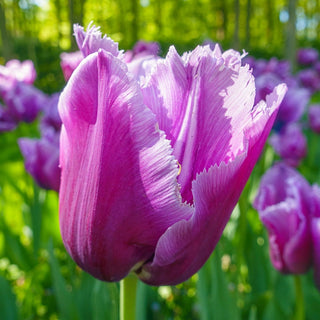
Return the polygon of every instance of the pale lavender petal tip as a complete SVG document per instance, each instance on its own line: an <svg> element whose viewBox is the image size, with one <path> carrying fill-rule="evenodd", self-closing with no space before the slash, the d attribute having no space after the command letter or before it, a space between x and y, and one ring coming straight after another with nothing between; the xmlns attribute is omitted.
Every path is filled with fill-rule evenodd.
<svg viewBox="0 0 320 320"><path fill-rule="evenodd" d="M120 53L118 49L118 44L105 35L103 37L99 27L97 27L91 23L88 26L85 32L83 27L77 24L74 25L74 33L79 49L82 53L84 57L88 56L92 53L96 52L100 49L103 49L108 52L117 57Z"/></svg>

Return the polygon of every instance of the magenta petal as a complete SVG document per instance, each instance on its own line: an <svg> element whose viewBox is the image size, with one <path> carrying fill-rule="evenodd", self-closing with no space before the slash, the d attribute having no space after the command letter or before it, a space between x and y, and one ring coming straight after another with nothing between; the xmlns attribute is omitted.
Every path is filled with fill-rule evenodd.
<svg viewBox="0 0 320 320"><path fill-rule="evenodd" d="M62 237L68 251L76 262L85 270L101 280L116 281L126 276L130 270L135 270L146 261L152 258L158 240L169 226L182 219L189 219L192 213L190 207L181 204L176 177L178 173L178 168L169 143L158 129L154 116L143 104L139 86L129 75L123 62L101 49L98 53L87 56L75 71L60 98L59 109L63 124L61 136L61 149L60 160L62 171L62 177L60 189L60 221Z"/></svg>

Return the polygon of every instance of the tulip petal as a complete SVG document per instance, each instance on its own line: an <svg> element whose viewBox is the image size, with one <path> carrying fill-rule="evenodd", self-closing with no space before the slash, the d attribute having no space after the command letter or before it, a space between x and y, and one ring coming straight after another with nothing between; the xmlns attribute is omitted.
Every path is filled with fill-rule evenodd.
<svg viewBox="0 0 320 320"><path fill-rule="evenodd" d="M268 99L266 105L260 104L257 110L253 111L252 123L246 128L244 145L246 149L226 164L223 160L219 165L215 165L198 175L192 186L195 211L191 219L187 221L181 220L168 229L160 239L157 246L154 259L142 267L138 274L141 280L152 285L176 284L184 281L200 269L212 252L219 239L244 186L263 147L276 116L276 112L285 92L285 87L278 87Z"/></svg>
<svg viewBox="0 0 320 320"><path fill-rule="evenodd" d="M102 36L100 29L100 27L96 27L90 23L88 27L86 33L83 27L77 24L74 25L74 33L77 44L84 57L85 57L92 53L97 52L101 48L115 56L119 56L118 44L114 42L111 38L107 37L106 35Z"/></svg>
<svg viewBox="0 0 320 320"><path fill-rule="evenodd" d="M60 221L62 237L68 251L76 262L85 270L100 279L108 281L117 281L126 276L130 270L135 270L146 261L152 258L158 240L168 227L182 219L189 220L193 209L181 203L177 181L178 167L169 142L159 130L154 115L144 106L139 86L130 76L124 63L106 51L100 50L86 57L72 75L60 98L59 109L63 124L61 135L61 149L60 160L62 171L60 191Z"/></svg>

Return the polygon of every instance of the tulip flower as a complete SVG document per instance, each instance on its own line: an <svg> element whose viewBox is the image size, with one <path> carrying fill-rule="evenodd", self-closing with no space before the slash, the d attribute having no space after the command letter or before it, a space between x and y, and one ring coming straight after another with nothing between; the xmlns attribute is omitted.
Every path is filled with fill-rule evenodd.
<svg viewBox="0 0 320 320"><path fill-rule="evenodd" d="M314 104L309 107L308 114L309 125L310 127L315 133L320 134L320 105L318 104Z"/></svg>
<svg viewBox="0 0 320 320"><path fill-rule="evenodd" d="M310 268L312 261L312 245L309 228L310 205L311 201L310 196L311 192L311 188L307 181L296 171L283 163L278 163L269 169L262 178L258 192L254 202L254 207L258 210L260 218L267 229L269 233L270 251L270 256L274 267L278 270L284 273L293 273L297 274L306 272Z"/></svg>
<svg viewBox="0 0 320 320"><path fill-rule="evenodd" d="M59 115L57 105L58 107L58 102L60 94L61 93L55 93L48 97L43 107L43 115L41 119L40 128L41 132L45 132L48 128L52 128L56 133L60 133L61 127L61 120Z"/></svg>
<svg viewBox="0 0 320 320"><path fill-rule="evenodd" d="M77 52L72 52L70 53L64 52L60 55L61 63L60 63L63 74L66 81L68 81L71 75L78 65L79 65L83 58L83 54L79 51L75 51Z"/></svg>
<svg viewBox="0 0 320 320"><path fill-rule="evenodd" d="M33 62L31 60L27 60L22 62L14 59L7 62L5 66L0 66L0 94L3 98L7 92L11 90L17 82L22 82L31 85L35 81L36 77L36 73Z"/></svg>
<svg viewBox="0 0 320 320"><path fill-rule="evenodd" d="M284 162L291 166L296 167L300 164L301 160L306 156L307 150L307 141L303 133L300 125L296 123L289 123L279 132L275 133L270 137L269 141L272 146L277 154L282 158Z"/></svg>
<svg viewBox="0 0 320 320"><path fill-rule="evenodd" d="M31 85L26 84L22 82L17 82L11 90L9 90L5 96L4 101L7 107L8 113L13 120L17 122L23 121L26 122L33 122L36 118L39 112L42 108L45 103L47 98L45 94L41 91Z"/></svg>
<svg viewBox="0 0 320 320"><path fill-rule="evenodd" d="M134 271L144 283L153 285L176 284L184 281L198 271L213 251L234 208L264 145L277 113L278 107L286 91L286 85L280 85L264 100L254 107L255 83L248 66L241 67L241 54L231 50L222 53L217 45L213 51L208 46L199 47L181 57L172 46L165 59L156 61L152 72L145 77L145 81L139 83L129 71L121 53L110 38L102 37L97 29L90 29L86 35L81 29L77 40L86 56L72 75L60 97L58 109L63 123L61 131L60 148L61 181L59 194L60 228L65 247L77 264L96 278L107 281L118 281Z"/></svg>
<svg viewBox="0 0 320 320"><path fill-rule="evenodd" d="M318 51L314 48L302 48L298 50L297 55L297 60L300 65L311 65L316 63L319 57L319 55Z"/></svg>
<svg viewBox="0 0 320 320"><path fill-rule="evenodd" d="M320 74L314 69L316 68L312 68L308 69L304 69L299 72L297 76L302 86L311 91L311 93L313 93L320 90Z"/></svg>
<svg viewBox="0 0 320 320"><path fill-rule="evenodd" d="M13 119L12 118L7 109L7 108L0 104L0 133L14 130L17 126L17 122Z"/></svg>
<svg viewBox="0 0 320 320"><path fill-rule="evenodd" d="M59 135L52 130L47 130L41 139L21 138L18 141L20 149L25 159L25 165L26 171L30 173L40 187L57 191L59 191L60 180L59 155Z"/></svg>
<svg viewBox="0 0 320 320"><path fill-rule="evenodd" d="M143 56L157 56L160 51L160 47L158 43L156 42L147 42L140 40L134 46L132 50L129 50L125 52L124 60L128 63L132 61L134 59L139 58Z"/></svg>
<svg viewBox="0 0 320 320"><path fill-rule="evenodd" d="M267 229L269 234L270 249L270 256L274 267L282 273L299 274L307 272L313 265L314 273L314 279L316 287L320 290L320 199L320 187L317 185L310 186L309 184L299 172L283 163L277 163L266 172L262 178L257 195L254 201L254 207L258 210L260 218Z"/></svg>

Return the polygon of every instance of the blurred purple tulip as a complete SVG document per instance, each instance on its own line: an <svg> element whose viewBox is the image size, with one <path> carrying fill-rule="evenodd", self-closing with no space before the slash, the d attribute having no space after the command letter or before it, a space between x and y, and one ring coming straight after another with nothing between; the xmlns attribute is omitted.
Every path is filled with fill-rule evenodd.
<svg viewBox="0 0 320 320"><path fill-rule="evenodd" d="M293 167L297 167L300 163L302 159L306 156L307 152L307 141L303 133L300 125L296 123L290 123L281 129L280 132L275 133L270 137L269 141L272 146L277 154L282 158L284 162Z"/></svg>
<svg viewBox="0 0 320 320"><path fill-rule="evenodd" d="M298 50L297 55L297 60L300 65L311 65L315 63L316 63L319 58L319 54L317 50L313 48L302 48Z"/></svg>
<svg viewBox="0 0 320 320"><path fill-rule="evenodd" d="M23 121L26 122L30 122L34 121L46 100L46 95L41 91L35 88L34 86L26 84L22 82L17 82L12 89L8 91L3 99L7 107L7 112L11 119L17 122Z"/></svg>
<svg viewBox="0 0 320 320"><path fill-rule="evenodd" d="M53 130L47 130L41 139L19 138L18 143L25 160L25 167L39 185L41 187L45 189L51 189L59 192L60 179L59 156L59 135Z"/></svg>
<svg viewBox="0 0 320 320"><path fill-rule="evenodd" d="M312 94L313 93L320 90L320 74L313 68L311 69L304 69L299 72L297 76L300 81L301 85L306 88L311 90Z"/></svg>
<svg viewBox="0 0 320 320"><path fill-rule="evenodd" d="M133 78L115 44L95 30L90 29L89 34L80 34L77 39L81 49L88 55L72 75L60 98L59 109L62 120L60 163L62 171L60 190L60 224L63 241L72 258L85 270L101 280L118 281L134 271L143 282L154 285L175 284L182 282L198 271L213 251L269 134L280 103L286 91L286 85L279 85L266 100L254 106L255 85L253 77L247 66L241 67L240 54L232 51L222 54L217 46L213 52L209 47L200 47L180 57L174 47L170 48L166 58L155 63L152 73L147 76L142 86Z"/></svg>
<svg viewBox="0 0 320 320"><path fill-rule="evenodd" d="M0 104L0 133L14 130L17 126L17 122L13 120L9 113L8 112L7 108Z"/></svg>
<svg viewBox="0 0 320 320"><path fill-rule="evenodd" d="M286 81L288 85L288 90L280 106L278 115L276 120L275 127L280 128L285 124L298 121L302 116L310 99L311 93L310 91L304 88L299 87L296 81L288 78ZM256 93L255 103L257 103L261 100L265 99L266 96L272 92L272 88L281 83L281 79L274 73L266 73L259 76L256 80L257 94Z"/></svg>
<svg viewBox="0 0 320 320"><path fill-rule="evenodd" d="M304 88L292 85L288 87L288 90L281 104L277 118L277 122L282 122L280 123L285 124L299 121L304 113L309 102L311 97L310 91Z"/></svg>
<svg viewBox="0 0 320 320"><path fill-rule="evenodd" d="M320 291L320 187L317 185L310 186L309 184L299 172L283 163L278 163L269 169L262 177L258 193L254 201L254 207L258 210L261 220L268 230L269 236L269 246L271 260L275 268L281 272L286 273L298 274L307 272L313 265L315 285Z"/></svg>
<svg viewBox="0 0 320 320"><path fill-rule="evenodd" d="M253 70L253 75L257 78L265 74L272 74L283 81L286 81L291 75L291 69L289 61L285 60L279 60L275 58L271 58L270 60L260 59L255 59L255 58L251 56L247 56L244 60L245 63L248 63Z"/></svg>
<svg viewBox="0 0 320 320"><path fill-rule="evenodd" d="M60 55L61 63L60 63L63 74L66 81L68 81L70 77L73 72L83 59L83 55L80 50L79 51L73 52L69 53L65 52Z"/></svg>
<svg viewBox="0 0 320 320"><path fill-rule="evenodd" d="M34 81L36 77L36 72L32 61L28 60L21 62L17 60L9 60L5 66L0 66L0 94L3 98L8 91L12 89L17 82L22 82L31 85Z"/></svg>
<svg viewBox="0 0 320 320"><path fill-rule="evenodd" d="M317 133L320 134L320 104L314 104L309 107L308 114L309 125L312 130Z"/></svg>
<svg viewBox="0 0 320 320"><path fill-rule="evenodd" d="M40 125L40 129L43 133L48 128L52 128L55 132L60 133L62 123L61 120L60 116L58 112L58 108L57 108L60 95L60 93L55 93L47 98L43 107L42 112L43 110L43 115L41 119Z"/></svg>
<svg viewBox="0 0 320 320"><path fill-rule="evenodd" d="M269 169L262 178L258 192L254 202L254 207L258 210L260 218L267 229L269 234L270 257L273 264L276 269L284 273L302 273L307 272L312 263L312 244L309 226L310 204L311 187L305 179L296 171L283 163L278 163Z"/></svg>
<svg viewBox="0 0 320 320"><path fill-rule="evenodd" d="M158 43L156 42L148 42L140 40L135 45L132 50L129 50L125 52L124 60L128 63L132 61L134 59L138 59L142 57L149 56L158 56L158 55L160 51L160 47Z"/></svg>

